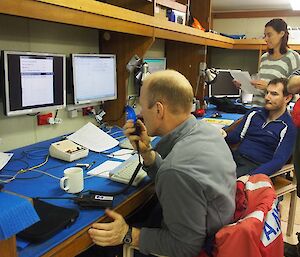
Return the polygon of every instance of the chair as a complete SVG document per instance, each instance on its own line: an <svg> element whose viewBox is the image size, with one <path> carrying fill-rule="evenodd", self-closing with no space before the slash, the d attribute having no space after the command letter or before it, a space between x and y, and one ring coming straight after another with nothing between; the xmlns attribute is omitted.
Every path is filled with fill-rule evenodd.
<svg viewBox="0 0 300 257"><path fill-rule="evenodd" d="M273 179L272 180L276 193L278 197L283 196L286 194L291 193L291 197L287 224L287 230L286 234L287 236L291 236L293 232L294 223L295 219L296 208L297 198L297 181L295 173L294 166L291 162L292 158L290 158L290 159L286 165L285 165L279 170L269 177ZM225 129L226 133L228 133L237 127L237 126L242 120L243 119L238 119L240 120L235 121L232 125ZM293 176L293 177L292 181L287 179L283 175L291 174L292 172ZM237 144L233 146L229 146L233 149L237 148Z"/></svg>
<svg viewBox="0 0 300 257"><path fill-rule="evenodd" d="M278 197L285 195L289 193L291 194L291 195L288 218L287 225L287 230L286 234L287 236L291 236L293 232L296 211L297 197L297 182L294 170L294 165L292 164L286 164L279 170L275 173L270 176L272 179L275 190ZM285 178L284 174L288 174L289 173L293 173L293 177L292 181Z"/></svg>
<svg viewBox="0 0 300 257"><path fill-rule="evenodd" d="M236 256L237 251L240 257L260 257L283 256L283 241L279 219L279 213L277 196L269 177L263 174L257 174L250 176L244 176L238 179L237 183L236 202L236 209L234 214L233 223L225 226L218 231L215 236L215 242L212 256L217 257L221 257ZM123 257L134 257L134 249L138 250L138 248L126 245L123 246ZM203 251L196 257L208 257Z"/></svg>

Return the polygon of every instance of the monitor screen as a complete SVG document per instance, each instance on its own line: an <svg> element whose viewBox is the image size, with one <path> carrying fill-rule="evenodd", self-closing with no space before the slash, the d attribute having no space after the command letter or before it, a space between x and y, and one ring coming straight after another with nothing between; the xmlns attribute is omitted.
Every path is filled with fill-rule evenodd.
<svg viewBox="0 0 300 257"><path fill-rule="evenodd" d="M66 59L65 55L57 54L5 51L3 52L4 60L5 96L5 109L6 115L10 116L27 114L56 109L64 108L66 104L66 77L65 73L66 67Z"/></svg>
<svg viewBox="0 0 300 257"><path fill-rule="evenodd" d="M74 104L84 104L103 101L108 100L112 100L117 98L117 88L116 65L116 55L106 54L72 54L72 70L73 76L74 98Z"/></svg>
<svg viewBox="0 0 300 257"><path fill-rule="evenodd" d="M157 71L165 70L166 68L166 58L145 58L144 61L145 62L147 63L149 68L148 69L149 72L152 73L156 72Z"/></svg>
<svg viewBox="0 0 300 257"><path fill-rule="evenodd" d="M222 70L218 69L219 72L217 76L216 80L213 84L209 85L209 97L213 96L218 97L226 97L224 96L231 97L239 97L240 95L240 89L236 88L234 84L233 83L233 78L231 75L229 70Z"/></svg>

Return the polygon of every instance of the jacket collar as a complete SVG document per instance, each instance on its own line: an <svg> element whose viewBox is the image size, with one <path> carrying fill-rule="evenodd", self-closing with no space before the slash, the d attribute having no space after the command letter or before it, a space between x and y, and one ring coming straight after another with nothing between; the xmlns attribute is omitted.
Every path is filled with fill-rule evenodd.
<svg viewBox="0 0 300 257"><path fill-rule="evenodd" d="M261 116L262 116L265 121L267 121L269 113L269 111L268 110L264 108L261 108L257 110L257 113ZM290 116L287 110L281 115L281 116L276 119L276 121L286 121L289 116Z"/></svg>
<svg viewBox="0 0 300 257"><path fill-rule="evenodd" d="M197 123L196 117L192 116L189 118L170 132L161 138L161 139L158 143L155 148L158 153L160 154L163 159L167 156L177 142L183 137L190 132Z"/></svg>

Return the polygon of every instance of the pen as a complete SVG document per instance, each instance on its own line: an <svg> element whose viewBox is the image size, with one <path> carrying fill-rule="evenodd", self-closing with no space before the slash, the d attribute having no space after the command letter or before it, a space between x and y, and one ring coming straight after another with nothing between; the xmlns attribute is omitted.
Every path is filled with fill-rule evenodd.
<svg viewBox="0 0 300 257"><path fill-rule="evenodd" d="M87 169L90 165L91 164L82 163L78 163L77 162L76 167L85 167Z"/></svg>
<svg viewBox="0 0 300 257"><path fill-rule="evenodd" d="M91 162L87 168L86 166L86 170L90 169L95 163L95 161L92 162L92 164Z"/></svg>

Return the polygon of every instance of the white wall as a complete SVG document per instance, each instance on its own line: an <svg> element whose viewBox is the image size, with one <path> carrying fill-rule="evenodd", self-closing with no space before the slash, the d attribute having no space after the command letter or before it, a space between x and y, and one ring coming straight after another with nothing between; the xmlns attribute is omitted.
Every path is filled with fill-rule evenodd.
<svg viewBox="0 0 300 257"><path fill-rule="evenodd" d="M258 68L259 54L258 50L232 50L216 48L211 48L209 56L211 67L224 68L248 70L251 74L256 73ZM213 24L215 31L224 33L229 34L245 34L247 38L263 38L264 32L264 28L266 23L276 17L267 17L265 18L250 18L228 19L214 19ZM300 18L296 17L281 17L286 21L289 26L294 27L300 27Z"/></svg>
<svg viewBox="0 0 300 257"><path fill-rule="evenodd" d="M4 15L0 15L0 25L1 29L0 36L0 50L13 50L38 52L61 53L69 55L71 53L99 53L98 31L93 29L85 29L78 27L28 19ZM25 115L26 116L8 117L4 116L3 105L3 95L0 96L0 138L2 138L2 143L0 146L0 151L5 151L37 142L72 132L84 125L88 121L93 119L86 117L82 117L79 112L79 118L69 119L65 110L60 110L57 116L63 119L63 124L57 125L37 126L37 117Z"/></svg>
<svg viewBox="0 0 300 257"><path fill-rule="evenodd" d="M39 52L60 53L66 54L68 58L70 53L99 53L99 45L98 30L93 29L61 24L5 15L0 15L0 50L9 50ZM80 111L77 118L68 118L68 114L66 110L59 110L58 117L63 119L63 123L58 125L37 126L37 117L25 115L14 117L8 117L4 115L3 104L3 91L1 87L0 102L0 136L2 143L0 141L0 151L7 151L62 135L73 132L84 125L89 121L95 122L94 119L87 116L83 117ZM147 53L146 56L157 57L164 56L164 41L157 41ZM132 83L129 79L129 91L132 91Z"/></svg>

